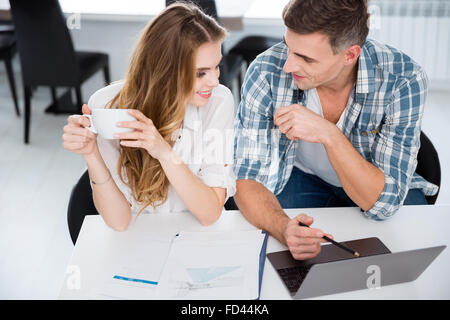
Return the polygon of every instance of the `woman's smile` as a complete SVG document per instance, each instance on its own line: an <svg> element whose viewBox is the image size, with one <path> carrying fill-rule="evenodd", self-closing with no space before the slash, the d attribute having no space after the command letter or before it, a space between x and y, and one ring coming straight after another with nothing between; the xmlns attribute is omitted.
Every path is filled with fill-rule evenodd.
<svg viewBox="0 0 450 320"><path fill-rule="evenodd" d="M208 99L210 98L212 94L212 90L209 90L205 91L197 91L197 94L204 99Z"/></svg>

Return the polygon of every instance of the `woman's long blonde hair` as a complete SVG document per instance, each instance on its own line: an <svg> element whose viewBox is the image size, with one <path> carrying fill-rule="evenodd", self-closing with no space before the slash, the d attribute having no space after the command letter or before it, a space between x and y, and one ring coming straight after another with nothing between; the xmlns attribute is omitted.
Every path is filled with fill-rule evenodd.
<svg viewBox="0 0 450 320"><path fill-rule="evenodd" d="M223 41L226 36L226 31L212 18L206 15L196 5L185 3L175 3L169 6L149 23L143 31L132 56L123 87L110 103L108 108L138 109L151 120L163 138L173 147L174 143L172 138L184 119L186 104L194 92L194 87L196 75L196 51L203 43ZM159 161L151 156L146 150L139 148L121 147L118 168L120 179L129 186L136 201L143 205L139 214L149 205L155 207L165 202L168 194L169 182ZM123 178L123 168L128 182Z"/></svg>

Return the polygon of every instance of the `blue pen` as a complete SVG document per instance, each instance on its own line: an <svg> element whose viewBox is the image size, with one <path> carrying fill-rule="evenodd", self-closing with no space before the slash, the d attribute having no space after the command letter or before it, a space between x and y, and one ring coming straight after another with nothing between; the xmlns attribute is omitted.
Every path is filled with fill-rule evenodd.
<svg viewBox="0 0 450 320"><path fill-rule="evenodd" d="M116 275L112 278L120 280L136 282L141 283L156 285L158 284L158 282L146 280L140 279L130 278L117 275Z"/></svg>

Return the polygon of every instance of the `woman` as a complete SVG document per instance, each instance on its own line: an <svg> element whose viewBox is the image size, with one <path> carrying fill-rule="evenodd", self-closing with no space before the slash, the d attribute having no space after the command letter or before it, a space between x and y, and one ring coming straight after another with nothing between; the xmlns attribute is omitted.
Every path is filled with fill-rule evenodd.
<svg viewBox="0 0 450 320"><path fill-rule="evenodd" d="M227 132L232 138L234 109L232 93L218 82L222 43L226 35L226 31L194 5L177 3L168 7L145 28L134 52L124 81L114 83L96 92L82 108L83 114L89 114L93 108L116 108L131 109L130 114L137 120L118 124L123 127L134 128L133 132L119 134L116 140L106 140L88 130L91 121L85 116L71 115L63 133L64 148L84 157L90 176L95 206L107 225L118 231L127 229L132 217L132 212L169 212L190 211L202 225L210 225L220 217L225 201L235 193L235 178L232 170L233 146L228 141L222 153L227 159L208 160L205 153L197 150L210 150L212 145L220 149L224 146L223 136L212 135L208 140L198 132ZM190 156L193 152L198 156Z"/></svg>

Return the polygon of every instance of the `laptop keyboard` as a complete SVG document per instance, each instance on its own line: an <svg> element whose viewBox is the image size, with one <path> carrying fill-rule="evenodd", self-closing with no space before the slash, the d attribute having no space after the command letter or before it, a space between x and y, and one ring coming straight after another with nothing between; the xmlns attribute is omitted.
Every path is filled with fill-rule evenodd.
<svg viewBox="0 0 450 320"><path fill-rule="evenodd" d="M294 295L298 290L299 288L306 276L312 266L297 266L295 267L291 267L277 270L280 276L290 292Z"/></svg>

